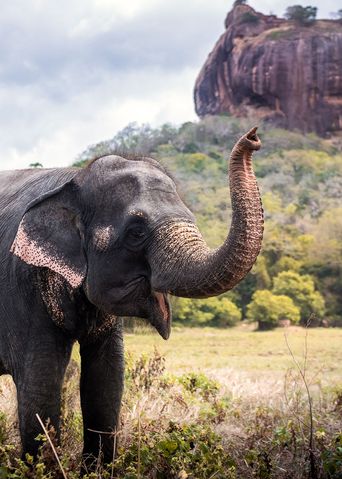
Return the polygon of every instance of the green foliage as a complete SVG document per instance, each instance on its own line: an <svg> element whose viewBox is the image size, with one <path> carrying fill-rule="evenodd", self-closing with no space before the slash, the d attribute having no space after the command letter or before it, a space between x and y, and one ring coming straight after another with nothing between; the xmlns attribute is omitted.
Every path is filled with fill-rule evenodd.
<svg viewBox="0 0 342 479"><path fill-rule="evenodd" d="M304 326L312 315L318 318L322 318L325 311L325 307L324 300L320 293L316 291L313 279L308 275L301 275L294 271L281 271L274 279L274 283L273 292L278 295L286 295L290 297L300 310L301 321Z"/></svg>
<svg viewBox="0 0 342 479"><path fill-rule="evenodd" d="M262 253L251 273L233 289L233 295L224 296L235 304L239 312L219 298L201 301L176 300L174 304L174 319L194 325L231 325L240 319L239 311L245 318L247 307L256 291L266 289L272 290L274 278L281 272L289 270L301 274L310 274L326 305L326 318L331 325L338 325L342 315L342 213L341 208L342 186L342 161L341 146L336 140L324 140L313 134L304 135L260 124L259 132L263 148L254 156L253 163L263 195L265 215L265 228ZM145 125L130 124L115 136L107 141L91 146L79 156L77 165L82 166L96 155L128 150L150 155L159 159L175 179L180 194L189 208L194 212L200 230L211 247L217 247L224 241L231 216L231 207L227 186L226 172L228 155L237 138L254 124L254 119L239 119L225 115L207 117L197 122L186 122L178 128L167 125L155 129ZM323 317L318 293L316 289L313 298L315 302L314 308ZM308 305L301 313L303 317L311 310Z"/></svg>
<svg viewBox="0 0 342 479"><path fill-rule="evenodd" d="M273 29L267 33L266 34L266 38L272 40L278 40L282 39L289 38L293 35L293 29L291 29L285 28L287 29L281 28L276 28L278 29Z"/></svg>
<svg viewBox="0 0 342 479"><path fill-rule="evenodd" d="M132 356L126 355L125 359L126 363L125 372L125 379L132 389L136 390L137 394L139 392L149 391L153 385L160 383L160 379L164 372L165 368L165 359L155 348L154 355L150 356L143 354L137 361L133 361Z"/></svg>
<svg viewBox="0 0 342 479"><path fill-rule="evenodd" d="M252 300L247 309L247 318L251 321L257 321L260 329L270 329L277 326L280 320L288 320L295 324L300 320L300 312L298 307L294 303L290 297L283 295L276 295L267 290L259 290L254 293Z"/></svg>
<svg viewBox="0 0 342 479"><path fill-rule="evenodd" d="M259 20L258 16L253 14L254 13L249 12L245 12L241 17L241 23L253 23L255 24L259 22Z"/></svg>
<svg viewBox="0 0 342 479"><path fill-rule="evenodd" d="M302 261L301 261L289 256L283 256L273 265L272 272L275 275L283 271L288 271L290 270L298 273L302 267L303 265Z"/></svg>
<svg viewBox="0 0 342 479"><path fill-rule="evenodd" d="M236 479L234 462L223 449L221 438L207 426L196 424L187 424L181 425L170 422L166 430L162 432L152 428L148 433L142 432L140 436L136 435L130 447L119 450L120 455L115 464L116 475L124 479L138 479L138 456L140 460L139 467L141 477L149 477L148 473L152 468L155 472L154 477L161 479L166 478L189 478L206 479L213 477L220 479Z"/></svg>
<svg viewBox="0 0 342 479"><path fill-rule="evenodd" d="M287 7L286 11L285 16L288 20L293 20L297 22L302 25L311 25L315 21L317 12L317 7L308 6L304 7L300 5L295 5Z"/></svg>
<svg viewBox="0 0 342 479"><path fill-rule="evenodd" d="M4 413L0 411L0 445L5 443L5 441L7 438L7 430L6 417Z"/></svg>
<svg viewBox="0 0 342 479"><path fill-rule="evenodd" d="M266 259L265 257L260 255L258 258L253 270L254 275L255 273L256 281L256 285L258 289L267 289L271 287L272 282L267 268L267 264Z"/></svg>
<svg viewBox="0 0 342 479"><path fill-rule="evenodd" d="M196 393L200 394L203 398L207 400L212 397L216 397L219 390L219 383L216 381L210 379L202 373L188 373L179 377L178 380L184 387L188 391L192 393Z"/></svg>
<svg viewBox="0 0 342 479"><path fill-rule="evenodd" d="M322 456L323 462L323 466L324 472L328 474L329 479L338 479L341 477L342 467L342 433L336 436L330 443L329 448L324 449Z"/></svg>
<svg viewBox="0 0 342 479"><path fill-rule="evenodd" d="M42 168L43 166L42 164L38 162L34 162L34 163L29 164L29 168Z"/></svg>
<svg viewBox="0 0 342 479"><path fill-rule="evenodd" d="M176 321L180 321L186 324L194 324L206 326L209 325L224 327L229 327L234 325L241 320L242 314L238 307L230 300L226 297L216 297L200 300L187 299L183 298L176 300L174 308L174 317Z"/></svg>

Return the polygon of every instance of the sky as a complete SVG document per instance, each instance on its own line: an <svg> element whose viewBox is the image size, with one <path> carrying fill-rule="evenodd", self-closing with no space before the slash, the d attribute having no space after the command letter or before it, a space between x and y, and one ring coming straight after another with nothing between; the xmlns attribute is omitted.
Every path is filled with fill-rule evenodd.
<svg viewBox="0 0 342 479"><path fill-rule="evenodd" d="M0 26L0 169L24 168L38 161L46 167L70 165L87 146L110 138L130 122L145 123L157 126L167 122L175 124L196 120L193 101L193 88L198 73L218 38L224 31L224 18L234 2L221 0L115 0L12 0L1 4ZM250 0L249 5L266 14L273 13L282 16L287 6L301 2L285 0ZM330 13L338 11L337 0L313 0L310 5L318 7L318 18L330 18Z"/></svg>

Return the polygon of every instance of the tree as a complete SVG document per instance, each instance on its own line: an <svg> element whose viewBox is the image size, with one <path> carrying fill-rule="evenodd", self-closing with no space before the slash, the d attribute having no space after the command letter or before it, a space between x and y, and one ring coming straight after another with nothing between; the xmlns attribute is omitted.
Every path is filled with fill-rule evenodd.
<svg viewBox="0 0 342 479"><path fill-rule="evenodd" d="M336 19L341 21L342 19L342 9L340 9L336 12L329 13L332 18L336 18Z"/></svg>
<svg viewBox="0 0 342 479"><path fill-rule="evenodd" d="M233 4L233 7L235 7L239 5L242 5L247 4L247 0L235 0Z"/></svg>
<svg viewBox="0 0 342 479"><path fill-rule="evenodd" d="M247 318L251 321L258 321L258 329L262 330L271 329L277 326L280 320L288 320L295 324L300 320L300 312L298 308L290 297L283 295L276 295L268 290L259 290L254 293L251 303L247 306Z"/></svg>
<svg viewBox="0 0 342 479"><path fill-rule="evenodd" d="M41 168L44 166L39 162L33 162L35 163L30 163L29 166L29 168Z"/></svg>
<svg viewBox="0 0 342 479"><path fill-rule="evenodd" d="M270 288L272 284L271 279L268 272L266 260L264 256L260 255L258 258L256 263L253 269L253 271L256 277L256 285L257 289L266 289Z"/></svg>
<svg viewBox="0 0 342 479"><path fill-rule="evenodd" d="M175 320L195 325L205 325L225 327L233 326L239 321L241 320L242 315L240 310L232 301L225 297L215 297L201 300L181 299L176 300L174 304L173 309Z"/></svg>
<svg viewBox="0 0 342 479"><path fill-rule="evenodd" d="M285 14L285 18L289 20L293 20L301 25L311 25L315 21L317 13L317 7L308 6L304 7L300 5L295 5L287 7Z"/></svg>
<svg viewBox="0 0 342 479"><path fill-rule="evenodd" d="M324 300L320 293L316 291L313 279L310 275L300 275L299 273L292 271L281 271L274 279L273 293L279 295L288 295L300 309L301 323L305 325L313 313L318 319L322 318L325 312L325 305Z"/></svg>
<svg viewBox="0 0 342 479"><path fill-rule="evenodd" d="M292 271L299 272L299 271L303 265L303 262L294 258L290 256L282 256L273 266L272 270L272 274L275 275L283 271L287 271L291 270Z"/></svg>

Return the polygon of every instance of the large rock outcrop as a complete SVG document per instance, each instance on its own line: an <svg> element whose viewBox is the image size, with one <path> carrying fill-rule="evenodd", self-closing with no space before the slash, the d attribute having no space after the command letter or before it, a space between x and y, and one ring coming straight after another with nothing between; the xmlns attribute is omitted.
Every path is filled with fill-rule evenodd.
<svg viewBox="0 0 342 479"><path fill-rule="evenodd" d="M226 31L219 39L204 65L196 81L194 95L196 112L201 117L210 114L230 113L239 116L253 115L270 121L277 126L308 132L313 131L323 136L333 132L342 131L342 25L339 21L329 20L318 20L309 26L301 26L293 22L278 18L273 15L263 15L247 5L237 5L228 13L225 23Z"/></svg>

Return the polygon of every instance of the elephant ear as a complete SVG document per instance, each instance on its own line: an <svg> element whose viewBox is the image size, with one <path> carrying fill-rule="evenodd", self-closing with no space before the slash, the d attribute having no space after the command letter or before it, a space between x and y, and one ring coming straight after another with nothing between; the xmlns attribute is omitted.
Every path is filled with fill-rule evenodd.
<svg viewBox="0 0 342 479"><path fill-rule="evenodd" d="M83 249L80 230L77 224L78 211L73 204L75 195L73 182L68 182L62 186L46 193L29 204L20 222L15 238L11 247L11 252L29 265L48 268L64 277L67 282L74 288L80 287L86 275L86 260Z"/></svg>

